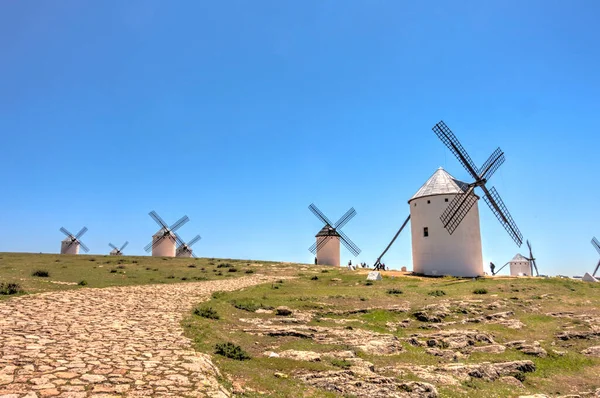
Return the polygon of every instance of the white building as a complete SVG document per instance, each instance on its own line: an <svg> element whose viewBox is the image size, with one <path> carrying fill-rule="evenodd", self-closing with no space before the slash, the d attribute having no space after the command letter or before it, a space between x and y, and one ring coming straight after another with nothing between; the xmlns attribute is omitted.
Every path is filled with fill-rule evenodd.
<svg viewBox="0 0 600 398"><path fill-rule="evenodd" d="M456 194L466 191L467 184L456 179L440 167L408 202L410 207L412 244L413 272L431 276L447 275L463 277L483 276L483 265L478 204L474 204L452 235L445 229L440 217Z"/></svg>
<svg viewBox="0 0 600 398"><path fill-rule="evenodd" d="M78 255L80 246L79 242L77 241L72 242L72 238L68 237L61 241L61 249L60 253L63 254L67 254Z"/></svg>
<svg viewBox="0 0 600 398"><path fill-rule="evenodd" d="M168 234L161 239L165 233L165 229L163 228L156 233L153 237L153 243L160 239L160 242L152 247L152 256L167 257L175 257L176 253L176 238L169 230Z"/></svg>
<svg viewBox="0 0 600 398"><path fill-rule="evenodd" d="M176 249L176 257L180 257L191 258L192 256L192 249L191 249L186 245L181 245L180 247Z"/></svg>
<svg viewBox="0 0 600 398"><path fill-rule="evenodd" d="M319 232L316 236L317 250L316 256L318 265L323 265L340 266L340 235L332 228L326 225ZM319 245L325 238L326 241L320 248Z"/></svg>
<svg viewBox="0 0 600 398"><path fill-rule="evenodd" d="M531 265L528 258L526 258L519 253L514 256L512 260L509 261L510 273L511 276L531 276Z"/></svg>
<svg viewBox="0 0 600 398"><path fill-rule="evenodd" d="M123 254L117 249L114 249L110 251L109 255L114 256L118 256Z"/></svg>

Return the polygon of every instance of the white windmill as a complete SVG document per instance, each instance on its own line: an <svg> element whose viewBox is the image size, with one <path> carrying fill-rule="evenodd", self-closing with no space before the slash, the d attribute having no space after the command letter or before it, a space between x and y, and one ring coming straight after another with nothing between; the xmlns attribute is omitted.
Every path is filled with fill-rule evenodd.
<svg viewBox="0 0 600 398"><path fill-rule="evenodd" d="M317 264L324 265L340 266L340 240L348 250L356 257L361 251L340 229L357 214L355 209L351 207L334 225L313 203L308 207L318 219L322 221L326 225L316 234L316 242L308 249L314 254L316 254Z"/></svg>
<svg viewBox="0 0 600 398"><path fill-rule="evenodd" d="M188 242L186 243L176 234L175 234L179 239L179 241L184 242L177 247L176 252L176 257L192 257L196 258L197 257L193 252L191 248L192 244L193 245L201 239L200 235L195 236L195 237Z"/></svg>
<svg viewBox="0 0 600 398"><path fill-rule="evenodd" d="M60 231L67 236L65 239L61 241L61 254L71 254L75 255L79 254L79 248L83 249L86 253L89 252L89 248L84 244L82 243L80 239L85 233L88 229L87 227L83 227L75 236L63 227L61 227Z"/></svg>
<svg viewBox="0 0 600 398"><path fill-rule="evenodd" d="M473 178L475 182L469 183L459 181L441 168L436 171L408 202L410 206L410 214L385 250L375 263L376 269L381 265L380 261L410 219L411 221L413 272L426 275L447 275L463 277L483 276L483 265L481 243L479 213L477 203L479 199L474 190L478 186L483 192L483 198L494 214L519 247L522 243L522 236L495 188L487 189L486 184L493 174L504 161L504 155L500 148L496 149L487 161L478 169L460 143L442 120L433 127L433 131L451 151Z"/></svg>
<svg viewBox="0 0 600 398"><path fill-rule="evenodd" d="M152 256L175 257L176 255L176 246L183 244L183 243L174 232L190 220L188 217L184 216L169 227L164 221L155 211L151 211L149 214L160 227L157 233L153 234L152 241L143 249L147 252L152 251Z"/></svg>
<svg viewBox="0 0 600 398"><path fill-rule="evenodd" d="M118 256L123 255L123 251L126 246L127 246L129 242L127 241L119 248L117 247L111 243L108 244L112 249L109 254L110 255Z"/></svg>

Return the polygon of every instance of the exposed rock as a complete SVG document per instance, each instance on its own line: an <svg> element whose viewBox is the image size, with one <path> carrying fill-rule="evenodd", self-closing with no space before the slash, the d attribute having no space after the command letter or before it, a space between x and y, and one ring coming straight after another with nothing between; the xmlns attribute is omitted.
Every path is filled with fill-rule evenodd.
<svg viewBox="0 0 600 398"><path fill-rule="evenodd" d="M446 349L433 348L429 348L425 350L428 354L441 357L446 360L451 361L456 361L464 357L464 355L459 352L456 352L452 350Z"/></svg>
<svg viewBox="0 0 600 398"><path fill-rule="evenodd" d="M446 331L441 331L429 334L415 334L408 339L409 344L416 346L424 346L442 348L458 349L460 350L480 344L495 344L495 342L491 336L485 333L480 332L476 330L457 330L453 329ZM419 339L426 339L425 342L420 341Z"/></svg>
<svg viewBox="0 0 600 398"><path fill-rule="evenodd" d="M540 357L546 357L547 353L540 345L536 340L533 344L528 344L523 340L518 341L514 341L506 343L506 346L509 347L514 348L528 355L532 355Z"/></svg>
<svg viewBox="0 0 600 398"><path fill-rule="evenodd" d="M418 320L422 322L431 322L436 323L443 322L444 318L449 315L449 311L447 306L442 304L433 304L427 306L420 310L413 313L413 316Z"/></svg>
<svg viewBox="0 0 600 398"><path fill-rule="evenodd" d="M498 344L492 344L492 345L473 347L470 352L491 353L496 354L503 353L506 349L506 347L502 345Z"/></svg>
<svg viewBox="0 0 600 398"><path fill-rule="evenodd" d="M321 354L315 352L309 351L286 350L279 353L279 357L297 360L308 361L314 362L321 361Z"/></svg>
<svg viewBox="0 0 600 398"><path fill-rule="evenodd" d="M520 388L525 388L521 381L520 381L516 378L512 376L503 376L498 379L498 381L506 384L514 386Z"/></svg>
<svg viewBox="0 0 600 398"><path fill-rule="evenodd" d="M292 315L292 310L289 308L284 306L280 306L275 309L275 315L280 316L288 316Z"/></svg>
<svg viewBox="0 0 600 398"><path fill-rule="evenodd" d="M599 357L600 357L600 346L594 346L583 350L582 353L583 354L588 356Z"/></svg>
<svg viewBox="0 0 600 398"><path fill-rule="evenodd" d="M514 315L514 312L512 311L504 311L506 312L502 312L486 315L485 319L486 318L488 320L495 320L502 319L506 319Z"/></svg>
<svg viewBox="0 0 600 398"><path fill-rule="evenodd" d="M359 397L380 398L392 397L395 398L437 398L438 394L436 388L432 385L428 383L418 382L404 382L391 377L385 377L374 374L366 375L357 373L352 370L346 370L342 371L334 371L307 373L296 376L309 385L339 394Z"/></svg>
<svg viewBox="0 0 600 398"><path fill-rule="evenodd" d="M535 364L531 361L526 360L522 361L515 361L495 363L485 362L478 364L465 364L461 363L436 366L407 366L403 365L392 368L395 370L408 371L412 373L422 375L426 373L431 375L448 374L453 376L460 381L466 381L472 378L479 378L491 381L495 380L505 376L516 376L522 373L534 372L535 368Z"/></svg>
<svg viewBox="0 0 600 398"><path fill-rule="evenodd" d="M557 334L557 338L562 340L579 339L589 339L596 338L600 337L600 329L595 329L587 331L564 331Z"/></svg>
<svg viewBox="0 0 600 398"><path fill-rule="evenodd" d="M275 374L274 372L274 376L277 378L287 379L289 376L286 374L280 372L276 372Z"/></svg>

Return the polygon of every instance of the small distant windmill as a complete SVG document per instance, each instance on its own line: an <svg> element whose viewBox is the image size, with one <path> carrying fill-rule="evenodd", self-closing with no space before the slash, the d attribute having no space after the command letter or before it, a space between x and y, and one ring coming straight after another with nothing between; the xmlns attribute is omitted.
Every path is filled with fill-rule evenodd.
<svg viewBox="0 0 600 398"><path fill-rule="evenodd" d="M530 243L528 239L526 242L529 249L529 252L530 256L526 259L529 261L531 270L531 275L533 275L533 272L535 268L536 277L537 276L539 276L539 274L535 259L535 258L532 253L532 248Z"/></svg>
<svg viewBox="0 0 600 398"><path fill-rule="evenodd" d="M84 226L75 236L63 227L60 228L60 231L68 237L61 241L61 254L72 254L76 255L79 254L79 248L83 249L86 253L89 252L89 248L84 244L79 239L87 232L88 228Z"/></svg>
<svg viewBox="0 0 600 398"><path fill-rule="evenodd" d="M120 255L123 255L123 251L126 246L127 246L129 242L127 241L120 247L122 248L117 248L116 246L111 243L108 244L113 250L108 254L118 256Z"/></svg>
<svg viewBox="0 0 600 398"><path fill-rule="evenodd" d="M191 248L192 244L193 245L201 239L200 235L195 236L195 237L188 242L186 243L176 234L175 234L179 239L182 243L177 247L176 252L176 257L192 257L196 258L197 257L193 252Z"/></svg>
<svg viewBox="0 0 600 398"><path fill-rule="evenodd" d="M316 254L317 264L339 266L340 264L340 240L349 251L356 257L361 251L340 229L349 222L356 214L355 208L350 208L334 225L313 203L308 207L314 215L326 225L320 230L316 236L316 242L308 249L314 254Z"/></svg>
<svg viewBox="0 0 600 398"><path fill-rule="evenodd" d="M592 244L598 252L600 255L600 242L594 236L591 242ZM600 259L592 275L593 276L595 277L596 273L600 267Z"/></svg>
<svg viewBox="0 0 600 398"><path fill-rule="evenodd" d="M454 232L474 204L478 201L478 197L474 194L475 187L479 187L483 192L485 201L501 224L519 247L522 243L522 235L516 225L502 200L494 187L488 189L486 184L490 178L505 160L504 155L500 148L496 149L479 170L458 140L444 122L440 121L432 129L435 133L457 158L475 181L469 184L466 191L456 195L442 214L440 218L444 226L450 234Z"/></svg>
<svg viewBox="0 0 600 398"><path fill-rule="evenodd" d="M144 249L147 253L152 249L152 256L156 256L175 257L177 244L178 245L184 244L174 232L190 220L188 216L184 216L169 227L166 223L155 211L151 211L149 214L160 227L159 231L153 235L152 240Z"/></svg>

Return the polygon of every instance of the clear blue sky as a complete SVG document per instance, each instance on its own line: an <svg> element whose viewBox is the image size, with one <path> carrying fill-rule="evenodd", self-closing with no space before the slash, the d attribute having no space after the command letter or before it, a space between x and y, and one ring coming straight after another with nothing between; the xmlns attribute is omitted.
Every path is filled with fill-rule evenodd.
<svg viewBox="0 0 600 398"><path fill-rule="evenodd" d="M507 160L490 182L496 186L525 237L533 242L541 273L581 274L592 269L599 257L589 242L594 233L600 237L599 128L600 101L598 1L190 1L124 1L3 2L0 12L0 125L2 156L0 210L0 251L58 252L63 236L58 230L62 225L74 233L85 224L89 229L83 240L94 253L108 253L108 244L129 240L128 254L141 254L157 227L146 213L154 209L170 223L186 213L192 220L179 231L185 240L201 233L203 239L194 247L201 256L312 262L308 249L321 225L306 207L312 202L334 220L353 205L359 214L343 229L364 252L355 260L372 264L409 212L407 201L440 165L461 180L468 176L430 129L441 118L452 128L477 164L482 164L498 145L505 151ZM502 264L519 251L486 206L480 202L484 260ZM391 267L411 265L410 234L406 230L384 260ZM343 248L342 261L347 262L351 255Z"/></svg>

